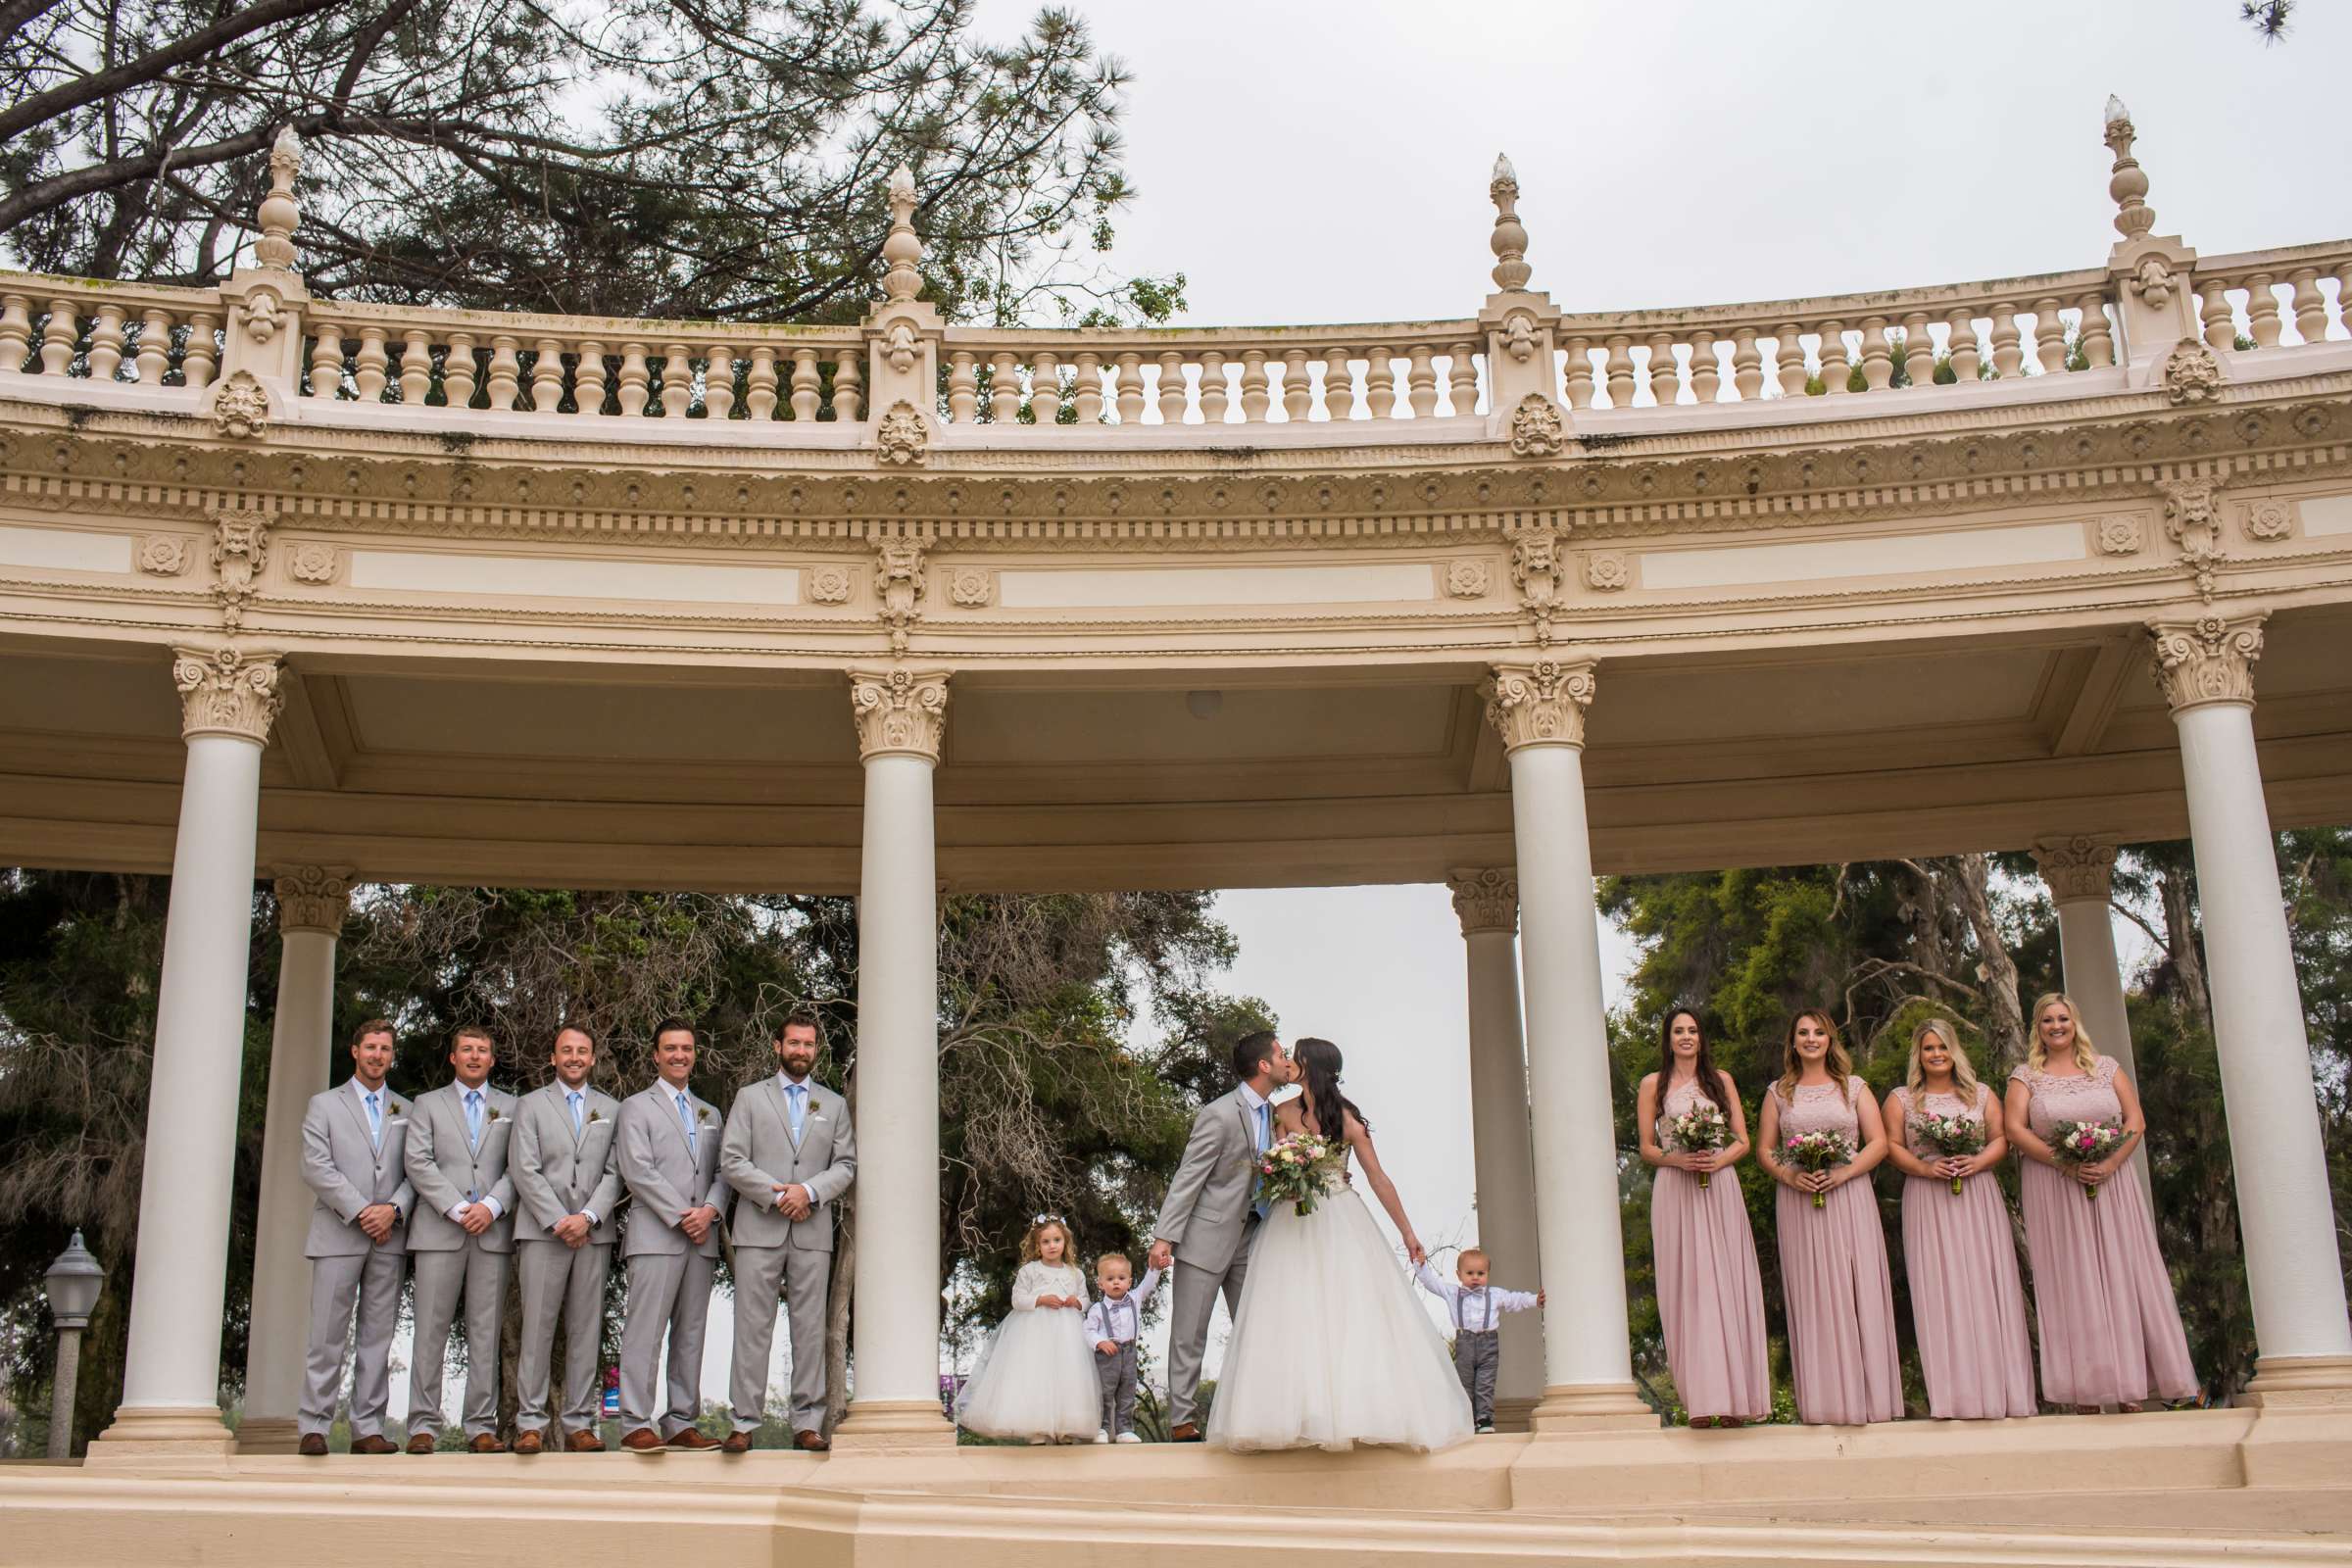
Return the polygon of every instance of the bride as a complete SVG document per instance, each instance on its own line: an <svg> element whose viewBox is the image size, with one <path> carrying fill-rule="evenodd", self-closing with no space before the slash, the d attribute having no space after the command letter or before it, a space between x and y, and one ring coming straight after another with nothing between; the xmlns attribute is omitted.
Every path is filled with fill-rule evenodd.
<svg viewBox="0 0 2352 1568"><path fill-rule="evenodd" d="M1275 1201L1258 1229L1207 1426L1207 1441L1234 1450L1279 1449L1312 1446L1343 1452L1358 1442L1431 1451L1450 1446L1472 1436L1471 1408L1440 1336L1361 1199L1349 1185L1330 1194L1303 1217L1288 1201ZM1331 1041L1298 1040L1292 1056L1293 1091L1276 1094L1277 1137L1304 1130L1347 1145L1417 1264L1424 1252L1378 1159L1367 1123L1339 1088L1343 1054Z"/></svg>

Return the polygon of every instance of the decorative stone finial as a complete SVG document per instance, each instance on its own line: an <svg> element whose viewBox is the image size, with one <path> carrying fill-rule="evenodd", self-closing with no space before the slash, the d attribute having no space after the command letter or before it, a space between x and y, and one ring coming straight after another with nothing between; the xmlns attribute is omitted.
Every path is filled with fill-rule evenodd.
<svg viewBox="0 0 2352 1568"><path fill-rule="evenodd" d="M923 284L918 266L923 256L923 246L911 222L916 201L916 189L912 172L904 163L892 172L887 189L892 215L892 225L881 252L888 266L883 282L887 299L892 302L912 302L921 296Z"/></svg>
<svg viewBox="0 0 2352 1568"><path fill-rule="evenodd" d="M1514 168L1506 156L1497 154L1491 177L1490 195L1498 212L1490 242L1497 261L1492 274L1499 289L1507 293L1524 290L1532 276L1532 267L1524 260L1529 237L1514 209L1519 190Z"/></svg>
<svg viewBox="0 0 2352 1568"><path fill-rule="evenodd" d="M2110 180L2110 193L2119 208L2113 222L2127 244L2144 237L2153 226L2157 215L2143 200L2149 189L2149 181L2139 163L2131 155L2136 131L2121 99L2111 94L2106 104L2103 140L2116 153Z"/></svg>
<svg viewBox="0 0 2352 1568"><path fill-rule="evenodd" d="M290 124L280 128L274 140L269 161L271 187L258 208L257 218L263 233L255 245L255 258L261 267L293 271L296 256L293 236L301 216L292 189L303 161L299 137Z"/></svg>

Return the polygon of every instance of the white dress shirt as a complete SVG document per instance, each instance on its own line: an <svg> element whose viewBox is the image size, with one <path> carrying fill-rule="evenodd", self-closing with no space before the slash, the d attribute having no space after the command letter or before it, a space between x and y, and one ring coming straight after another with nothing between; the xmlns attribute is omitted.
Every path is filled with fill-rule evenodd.
<svg viewBox="0 0 2352 1568"><path fill-rule="evenodd" d="M1537 1294L1506 1290L1492 1285L1470 1290L1439 1276L1426 1261L1416 1267L1415 1277L1423 1288L1447 1302L1449 1320L1456 1331L1473 1333L1494 1331L1499 1313L1535 1308L1538 1304Z"/></svg>
<svg viewBox="0 0 2352 1568"><path fill-rule="evenodd" d="M368 1090L361 1080L355 1076L347 1081L358 1102L363 1124L368 1127L372 1143L378 1151L382 1149L382 1132L393 1116L393 1096L386 1083L373 1091ZM368 1102L370 1093L376 1098L377 1115L370 1118ZM405 1221L408 1217L401 1213L400 1218Z"/></svg>
<svg viewBox="0 0 2352 1568"><path fill-rule="evenodd" d="M460 1091L461 1114L466 1118L470 1134L472 1111L465 1104L468 1095L478 1097L482 1125L481 1137L486 1138L489 1130L491 1110L487 1082L468 1087L460 1079L456 1084ZM463 1200L451 1206L447 1215L451 1220L462 1224L465 1211L473 1204L471 1200ZM478 1200L491 1211L493 1222L504 1214L503 1205L493 1197L486 1197ZM475 1143L469 1146L478 1151L479 1145Z"/></svg>
<svg viewBox="0 0 2352 1568"><path fill-rule="evenodd" d="M1148 1268L1142 1279L1117 1302L1105 1298L1091 1302L1084 1315L1083 1322L1089 1344L1110 1341L1120 1344L1132 1343L1139 1337L1141 1308L1152 1297L1161 1277L1157 1268Z"/></svg>

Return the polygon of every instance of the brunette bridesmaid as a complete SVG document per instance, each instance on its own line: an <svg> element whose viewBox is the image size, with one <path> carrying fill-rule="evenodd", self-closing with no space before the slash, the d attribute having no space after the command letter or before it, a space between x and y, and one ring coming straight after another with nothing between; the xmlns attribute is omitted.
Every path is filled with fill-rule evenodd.
<svg viewBox="0 0 2352 1568"><path fill-rule="evenodd" d="M1809 1424L1852 1424L1898 1419L1902 1413L1901 1380L1887 1256L1869 1173L1887 1153L1878 1103L1859 1077L1827 1013L1807 1009L1792 1019L1785 1047L1783 1075L1762 1101L1759 1162L1782 1185L1777 1200L1777 1230L1799 1420ZM1836 1132L1856 1152L1849 1161L1825 1171L1811 1173L1787 1159L1786 1140L1812 1131Z"/></svg>
<svg viewBox="0 0 2352 1568"><path fill-rule="evenodd" d="M1891 1162L1904 1173L1901 1221L1912 1312L1932 1417L1939 1419L1985 1419L2035 1413L2031 1346L2008 1208L1993 1173L2007 1151L2001 1105L1978 1079L1950 1022L1936 1018L1920 1025L1911 1044L1906 1083L1888 1094L1884 1109ZM1982 1128L1983 1148L1972 1154L1944 1156L1924 1141L1914 1150L1917 1123L1931 1117L1965 1118Z"/></svg>
<svg viewBox="0 0 2352 1568"><path fill-rule="evenodd" d="M2009 1140L2025 1159L2020 1186L2039 1330L2043 1396L2087 1415L2110 1403L2133 1412L2152 1395L2176 1400L2193 1396L2198 1385L2145 1192L2136 1180L2116 1178L2145 1133L2144 1117L2134 1088L2114 1059L2097 1054L2070 998L2054 992L2036 1001L2027 1061L2012 1072L2006 1096ZM2126 1140L2106 1158L2093 1164L2060 1164L2048 1143L2064 1121L2101 1122L2123 1128Z"/></svg>
<svg viewBox="0 0 2352 1568"><path fill-rule="evenodd" d="M1660 1066L1641 1082L1637 1111L1642 1158L1656 1169L1651 1203L1654 1265L1659 1307L1674 1383L1692 1428L1740 1425L1770 1412L1769 1366L1759 1269L1747 1211L1735 1166L1750 1150L1743 1109L1730 1074L1714 1066L1698 1014L1680 1007L1668 1013L1661 1031ZM1662 1146L1660 1125L1709 1103L1721 1113L1730 1132L1723 1148L1699 1153Z"/></svg>

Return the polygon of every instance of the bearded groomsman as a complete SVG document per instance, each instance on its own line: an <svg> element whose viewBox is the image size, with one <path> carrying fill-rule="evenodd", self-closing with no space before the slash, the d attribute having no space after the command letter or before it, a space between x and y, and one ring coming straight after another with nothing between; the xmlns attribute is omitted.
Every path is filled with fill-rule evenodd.
<svg viewBox="0 0 2352 1568"><path fill-rule="evenodd" d="M620 1172L632 1204L620 1247L628 1268L628 1298L621 1351L622 1446L648 1454L668 1447L712 1451L720 1446L692 1426L699 1405L703 1345L728 1190L717 1171L722 1133L714 1108L687 1087L698 1050L695 1030L674 1017L657 1026L654 1055L659 1076L655 1085L621 1102L617 1113ZM665 1392L660 1356L665 1332L668 1340Z"/></svg>
<svg viewBox="0 0 2352 1568"><path fill-rule="evenodd" d="M773 1042L780 1071L739 1093L727 1116L721 1154L721 1173L739 1197L734 1223L735 1310L731 1376L732 1431L721 1446L729 1453L746 1452L762 1418L779 1286L789 1314L792 1371L789 1413L797 1448L823 1452L830 1445L823 1433L826 1396L824 1343L827 1294L834 1240L834 1202L851 1188L856 1167L854 1135L845 1101L810 1077L822 1045L821 1023L813 1010L800 1009L786 1017Z"/></svg>
<svg viewBox="0 0 2352 1568"><path fill-rule="evenodd" d="M318 1197L306 1243L306 1256L314 1261L305 1383L298 1415L299 1453L323 1457L341 1389L346 1341L355 1344L351 1411L354 1452L375 1454L398 1451L382 1431L389 1392L388 1357L397 1319L413 1194L403 1163L409 1109L384 1084L396 1054L391 1023L377 1017L360 1024L349 1048L355 1070L349 1081L312 1097L302 1123L304 1179Z"/></svg>
<svg viewBox="0 0 2352 1568"><path fill-rule="evenodd" d="M496 1054L488 1030L468 1024L452 1036L453 1082L416 1100L404 1159L418 1201L408 1239L414 1273L415 1333L409 1409L409 1453L431 1453L442 1419L441 1389L449 1334L462 1297L469 1353L463 1416L468 1448L477 1454L505 1451L497 1434L500 1344L512 1242L514 1190L507 1169L514 1098L486 1084Z"/></svg>
<svg viewBox="0 0 2352 1568"><path fill-rule="evenodd" d="M556 1036L552 1056L557 1080L519 1100L510 1165L519 1210L514 1233L521 1311L516 1454L537 1454L548 1441L551 1364L559 1315L566 1344L559 1442L565 1452L596 1452L604 1447L597 1435L604 1293L611 1264L621 1187L618 1169L617 1102L588 1082L596 1058L594 1040L585 1029L568 1025Z"/></svg>

